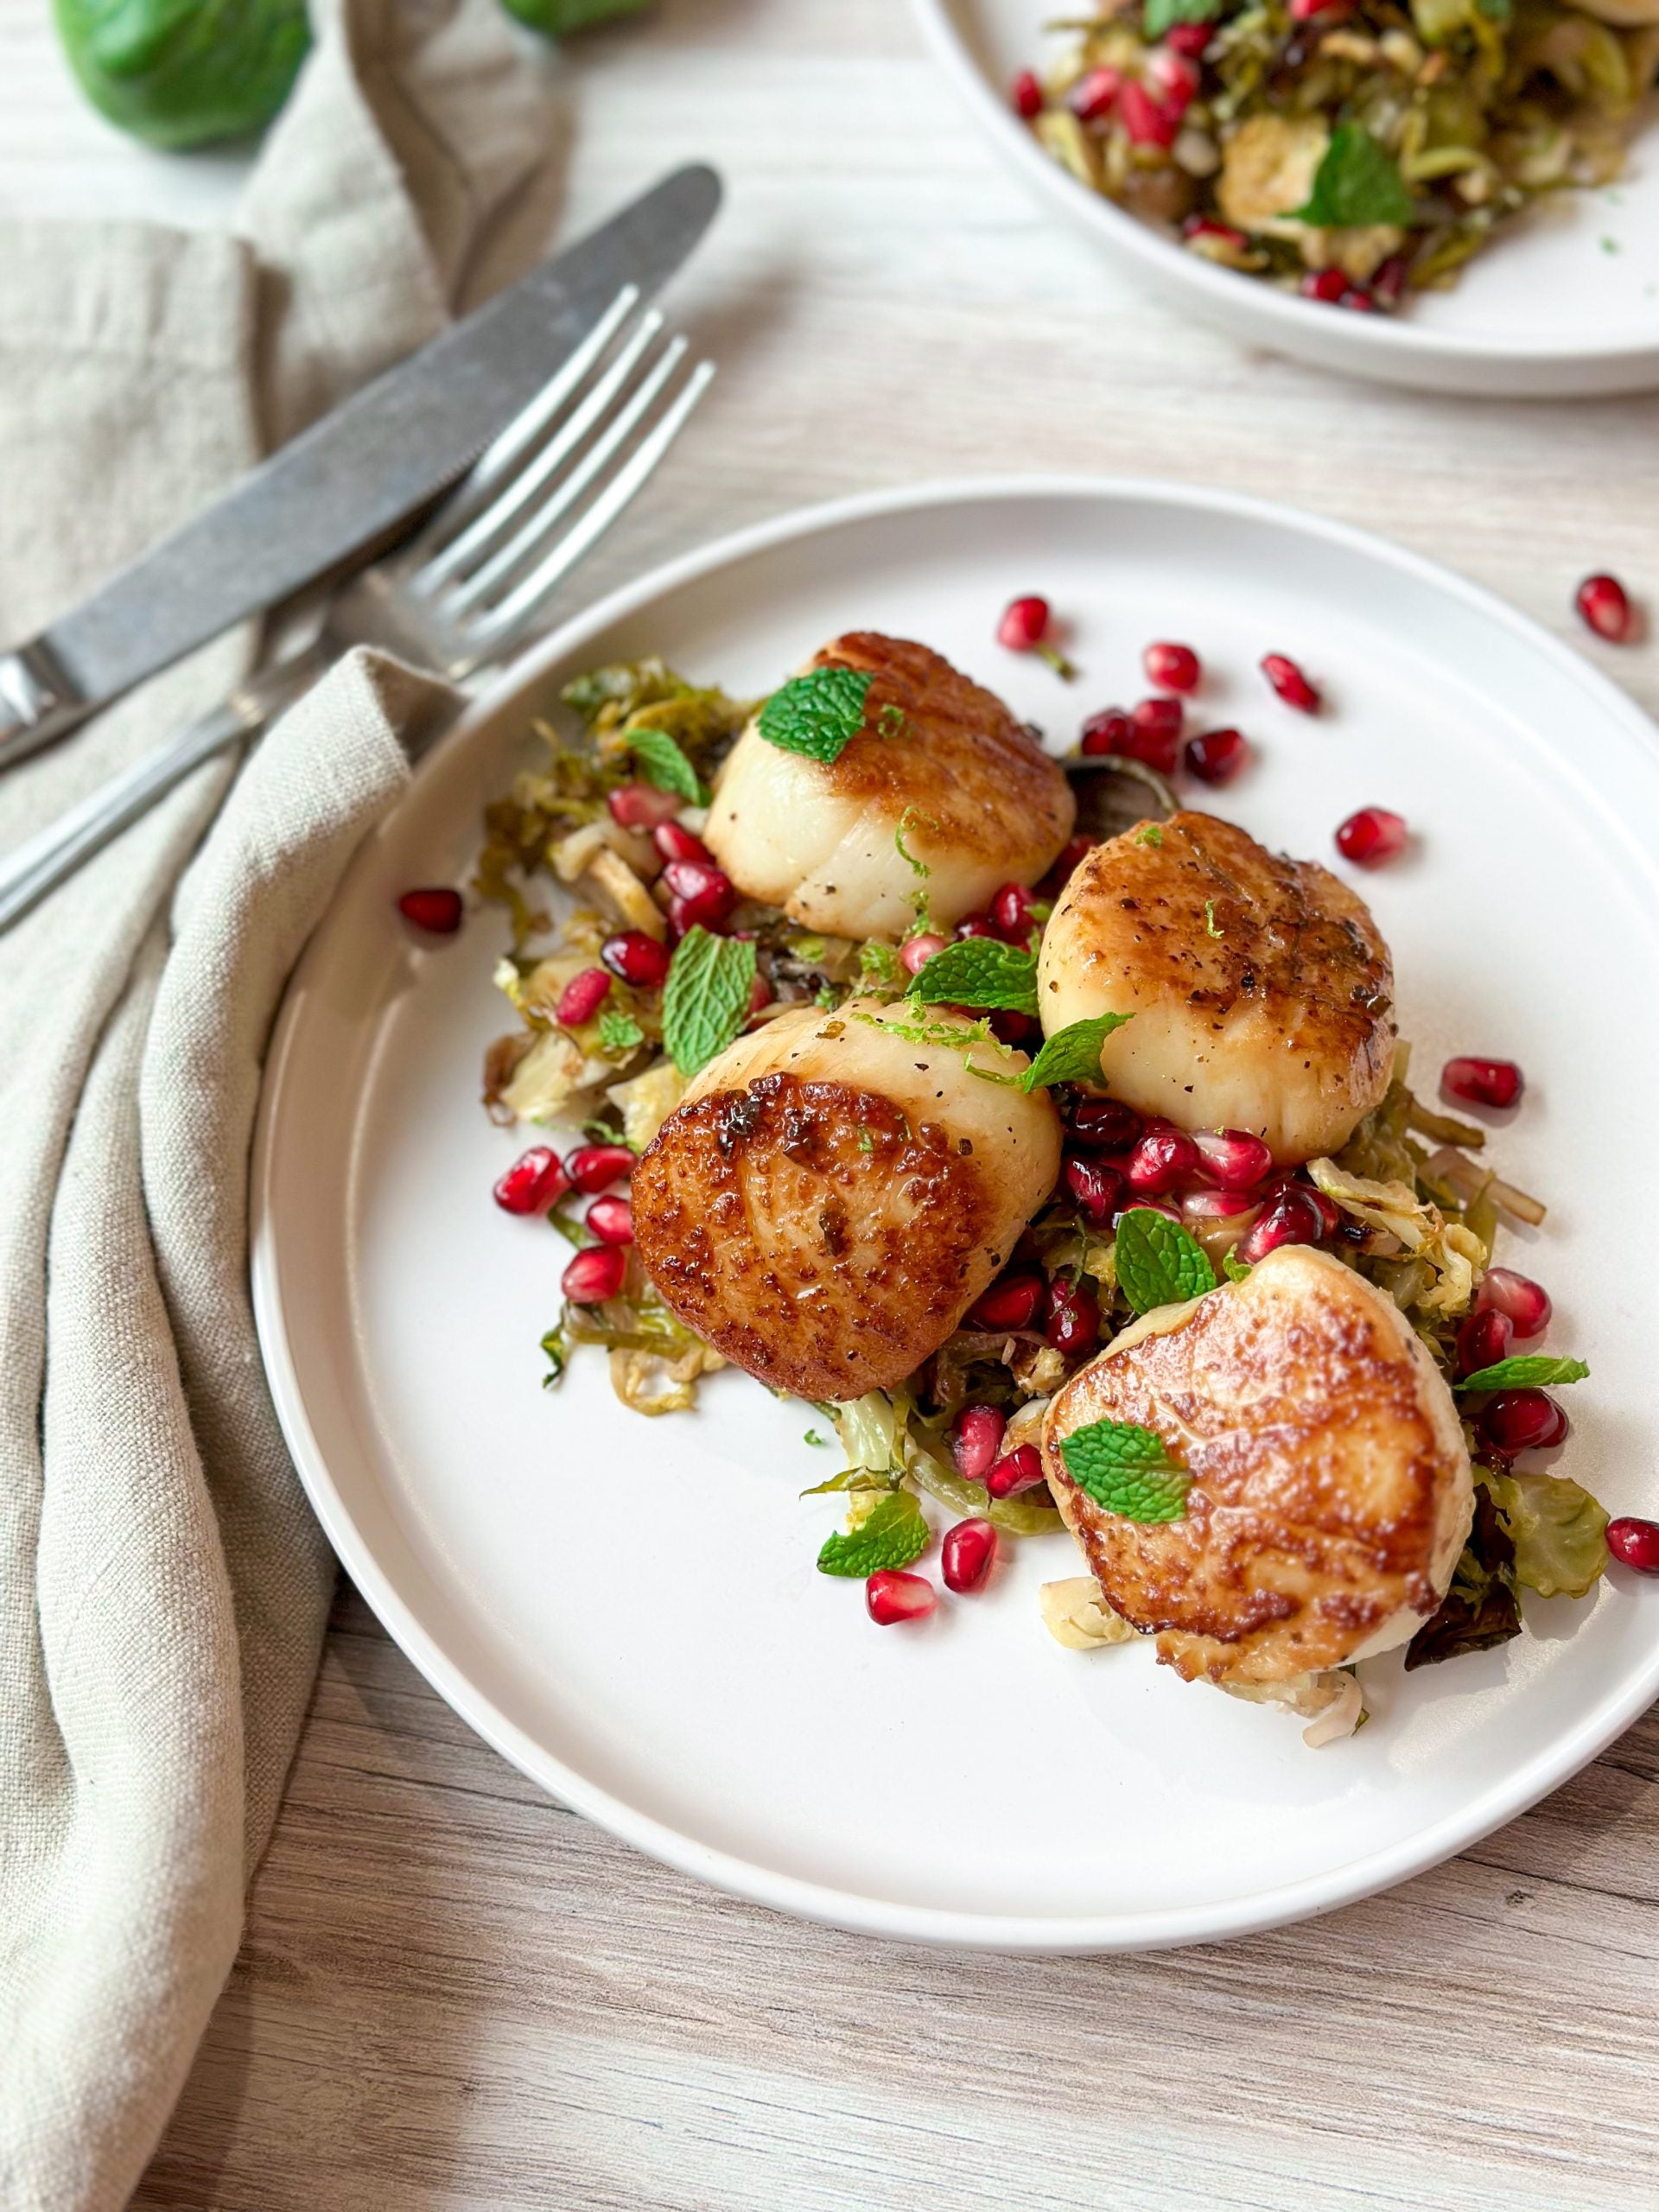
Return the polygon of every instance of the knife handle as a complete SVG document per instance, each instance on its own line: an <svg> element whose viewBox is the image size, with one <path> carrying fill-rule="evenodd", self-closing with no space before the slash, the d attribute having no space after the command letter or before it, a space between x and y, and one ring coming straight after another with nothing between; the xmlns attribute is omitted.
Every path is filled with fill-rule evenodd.
<svg viewBox="0 0 1659 2212"><path fill-rule="evenodd" d="M6 767L65 733L89 712L91 703L82 697L42 641L35 640L0 656L0 770Z"/></svg>

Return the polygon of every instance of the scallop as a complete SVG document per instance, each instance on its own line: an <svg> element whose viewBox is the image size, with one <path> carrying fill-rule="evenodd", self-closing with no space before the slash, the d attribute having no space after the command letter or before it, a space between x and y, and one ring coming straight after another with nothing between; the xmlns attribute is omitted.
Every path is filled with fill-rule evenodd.
<svg viewBox="0 0 1659 2212"><path fill-rule="evenodd" d="M1045 1419L1042 1456L1054 1497L1109 1605L1140 1630L1155 1635L1159 1657L1185 1678L1234 1688L1289 1683L1310 1671L1344 1666L1403 1643L1441 1603L1471 1524L1474 1497L1469 1459L1452 1395L1431 1357L1389 1299L1337 1259L1308 1247L1281 1246L1240 1281L1141 1318L1057 1392ZM1191 1478L1179 1519L1137 1522L1107 1510L1073 1480L1061 1447L1078 1430L1103 1420L1153 1430Z"/></svg>
<svg viewBox="0 0 1659 2212"><path fill-rule="evenodd" d="M849 938L899 938L912 926L922 888L934 924L946 927L984 904L1004 882L1033 883L1057 857L1071 832L1076 806L1065 772L1003 702L925 645L868 632L842 635L815 654L808 668L841 667L870 674L861 727L832 764L821 762L771 744L752 721L723 766L703 836L739 890L812 930Z"/></svg>
<svg viewBox="0 0 1659 2212"><path fill-rule="evenodd" d="M1058 1118L1044 1091L1027 1096L1012 1081L1027 1065L1025 1055L978 1038L972 1025L940 1009L854 1000L835 1014L808 1008L779 1017L737 1042L698 1074L637 1166L631 1185L634 1233L646 1272L670 1309L726 1357L775 1389L817 1400L843 1400L900 1382L952 1332L965 1311L1003 1267L1023 1227L1052 1191L1060 1157Z"/></svg>
<svg viewBox="0 0 1659 2212"><path fill-rule="evenodd" d="M1100 1057L1102 1080L1128 1105L1188 1129L1247 1129L1264 1139L1281 1165L1337 1151L1387 1090L1395 1044L1389 952L1364 904L1325 868L1272 855L1239 828L1200 813L1179 812L1160 824L1142 823L1086 854L1070 879L1042 938L1038 993L1046 1033L1110 1011L1134 1016L1104 1040Z"/></svg>

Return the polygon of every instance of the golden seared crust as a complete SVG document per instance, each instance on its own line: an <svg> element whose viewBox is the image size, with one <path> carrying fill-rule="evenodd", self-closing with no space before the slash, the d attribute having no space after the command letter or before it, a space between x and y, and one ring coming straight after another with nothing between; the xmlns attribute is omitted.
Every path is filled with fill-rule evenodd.
<svg viewBox="0 0 1659 2212"><path fill-rule="evenodd" d="M1101 1056L1104 1077L1127 1102L1188 1128L1246 1127L1263 1135L1281 1160L1300 1160L1337 1148L1387 1090L1395 1044L1389 952L1363 902L1325 868L1271 854L1238 827L1197 812L1181 812L1162 824L1160 842L1144 841L1145 823L1091 850L1071 875L1045 935L1039 984L1046 1030L1109 1009L1137 1016L1108 1040Z"/></svg>
<svg viewBox="0 0 1659 2212"><path fill-rule="evenodd" d="M1003 1221L991 1171L965 1141L928 1122L913 1129L895 1103L867 1090L779 1071L693 1099L671 1116L635 1169L632 1187L636 1235L647 1273L672 1312L728 1358L772 1386L810 1399L842 1400L898 1383L938 1345L1007 1255L996 1236Z"/></svg>
<svg viewBox="0 0 1659 2212"><path fill-rule="evenodd" d="M1448 1388L1390 1301L1338 1261L1303 1247L1274 1252L1244 1281L1137 1324L1058 1392L1045 1422L1044 1460L1056 1500L1110 1605L1140 1630L1156 1632L1159 1656L1186 1678L1237 1683L1278 1683L1402 1642L1440 1604L1470 1525L1473 1488L1460 1426ZM1192 1475L1184 1518L1163 1524L1138 1524L1108 1512L1076 1485L1059 1448L1072 1432L1100 1419L1134 1423L1158 1432Z"/></svg>

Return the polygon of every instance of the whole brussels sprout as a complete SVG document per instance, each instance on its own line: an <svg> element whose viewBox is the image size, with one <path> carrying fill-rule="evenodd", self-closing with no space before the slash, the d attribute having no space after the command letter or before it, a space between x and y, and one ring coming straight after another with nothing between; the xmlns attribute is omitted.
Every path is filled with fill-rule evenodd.
<svg viewBox="0 0 1659 2212"><path fill-rule="evenodd" d="M91 102L115 124L155 146L179 149L263 128L283 105L310 41L304 0L54 0L57 24L71 66Z"/></svg>
<svg viewBox="0 0 1659 2212"><path fill-rule="evenodd" d="M616 17L639 12L651 0L502 0L509 13L532 29L554 37L594 27Z"/></svg>

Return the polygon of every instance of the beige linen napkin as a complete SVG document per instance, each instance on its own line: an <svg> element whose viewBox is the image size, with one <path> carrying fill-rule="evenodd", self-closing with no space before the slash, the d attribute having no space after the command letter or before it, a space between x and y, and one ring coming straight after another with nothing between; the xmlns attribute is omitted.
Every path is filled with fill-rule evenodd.
<svg viewBox="0 0 1659 2212"><path fill-rule="evenodd" d="M316 1664L334 1566L294 1480L262 1378L246 1293L246 1165L263 1052L285 978L359 839L404 785L400 728L433 708L437 689L372 656L353 656L264 741L226 799L229 765L205 768L0 943L0 2204L6 2212L103 2212L125 2202L164 2124L238 1941L245 1881L266 1841ZM265 426L283 435L441 326L479 229L533 165L544 142L537 99L493 0L332 0L317 9L318 47L248 191L242 240L137 227L0 226L0 638L25 636L251 463ZM250 639L223 640L0 783L0 849L7 848L218 696L248 660Z"/></svg>

